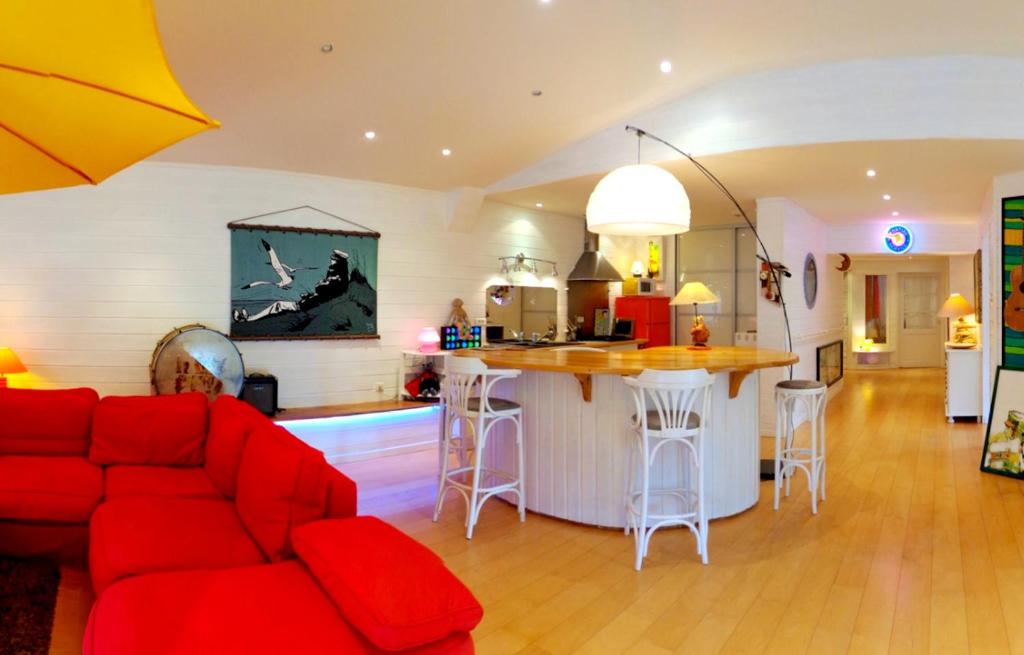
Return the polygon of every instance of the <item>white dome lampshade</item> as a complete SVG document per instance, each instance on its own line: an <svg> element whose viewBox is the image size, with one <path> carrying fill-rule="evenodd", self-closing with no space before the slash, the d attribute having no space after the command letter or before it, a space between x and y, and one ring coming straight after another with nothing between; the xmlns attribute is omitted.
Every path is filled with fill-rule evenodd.
<svg viewBox="0 0 1024 655"><path fill-rule="evenodd" d="M657 236L683 233L689 231L691 213L689 199L683 186L671 173L660 167L648 164L637 164L617 168L601 179L590 196L586 211L587 229L591 232L601 235Z"/></svg>

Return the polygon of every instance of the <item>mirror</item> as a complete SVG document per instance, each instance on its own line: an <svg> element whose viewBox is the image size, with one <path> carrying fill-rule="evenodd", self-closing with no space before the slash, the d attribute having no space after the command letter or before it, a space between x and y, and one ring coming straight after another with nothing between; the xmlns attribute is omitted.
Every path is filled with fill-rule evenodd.
<svg viewBox="0 0 1024 655"><path fill-rule="evenodd" d="M514 299L514 286L504 285L502 286L492 286L488 288L488 302L501 306L509 305L513 303Z"/></svg>
<svg viewBox="0 0 1024 655"><path fill-rule="evenodd" d="M887 292L886 275L865 275L865 338L873 340L875 344L882 344L887 342L887 325L886 314Z"/></svg>
<svg viewBox="0 0 1024 655"><path fill-rule="evenodd" d="M817 270L816 261L812 252L806 255L804 266L804 292L806 305L808 309L813 309L816 303L816 299L818 288Z"/></svg>
<svg viewBox="0 0 1024 655"><path fill-rule="evenodd" d="M554 288L509 286L490 286L486 293L486 315L488 328L502 328L502 339L530 339L533 332L543 336L553 327L557 336L557 292ZM495 341L496 337L490 336L492 330L488 329L488 341ZM522 338L515 336L513 332L521 334Z"/></svg>

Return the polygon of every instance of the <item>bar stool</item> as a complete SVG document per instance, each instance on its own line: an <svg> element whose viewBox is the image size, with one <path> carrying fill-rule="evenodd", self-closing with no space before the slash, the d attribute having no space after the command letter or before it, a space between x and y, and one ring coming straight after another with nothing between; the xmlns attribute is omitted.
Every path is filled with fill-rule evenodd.
<svg viewBox="0 0 1024 655"><path fill-rule="evenodd" d="M813 514L817 513L819 487L822 502L826 499L825 486L826 460L825 413L827 402L827 385L822 382L807 380L787 380L778 383L775 390L776 410L775 458L774 467L774 509L778 511L780 490L785 478L785 496L790 496L790 482L795 469L800 469L807 475ZM810 425L810 447L794 447L797 405L805 407L807 411L806 417Z"/></svg>
<svg viewBox="0 0 1024 655"><path fill-rule="evenodd" d="M636 377L627 377L623 380L631 389L636 405L636 413L632 418L632 426L636 434L630 453L626 499L627 524L624 533L633 532L635 540L635 568L639 572L653 533L661 527L683 525L696 536L698 554L704 564L708 563L707 535L708 531L704 486L704 440L708 422L713 378L705 369L686 371L666 371L646 370ZM678 445L689 468L685 486L676 488L650 489L650 477L662 448L670 444ZM651 498L661 498L661 513L651 513ZM665 505L677 503L679 512L668 512ZM637 477L636 456L640 456L639 481Z"/></svg>
<svg viewBox="0 0 1024 655"><path fill-rule="evenodd" d="M517 402L491 397L492 389L498 381L517 378L522 371L510 369L491 369L479 359L468 357L451 357L446 362L442 396L445 407L445 417L438 491L433 518L434 522L438 520L444 499L449 490L457 490L463 497L467 506L466 527L466 538L471 539L482 506L492 496L507 492L516 493L520 520L525 522L525 494L523 484L524 460L522 430L522 408ZM483 462L491 430L502 421L511 421L515 427L515 446L514 471L510 473L485 466ZM458 467L450 468L451 454L458 455ZM464 481L457 478L471 473L471 480ZM454 429L459 424L458 434Z"/></svg>

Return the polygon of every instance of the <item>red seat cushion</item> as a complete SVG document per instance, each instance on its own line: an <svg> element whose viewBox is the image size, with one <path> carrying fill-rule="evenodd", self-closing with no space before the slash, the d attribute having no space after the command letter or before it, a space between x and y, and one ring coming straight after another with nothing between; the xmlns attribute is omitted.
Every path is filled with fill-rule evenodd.
<svg viewBox="0 0 1024 655"><path fill-rule="evenodd" d="M89 563L95 592L99 594L114 581L128 576L161 571L233 567L264 563L265 559L242 525L232 503L225 500L144 496L123 497L105 502L94 512L90 525Z"/></svg>
<svg viewBox="0 0 1024 655"><path fill-rule="evenodd" d="M440 558L428 549L388 524L374 517L365 516L339 520L331 519L310 523L293 530L292 542L296 552L350 623L375 645L386 650L399 650L423 645L457 633L468 633L480 622L483 610L471 592L449 571Z"/></svg>
<svg viewBox="0 0 1024 655"><path fill-rule="evenodd" d="M229 498L234 498L236 494L238 472L245 443L250 432L260 426L265 426L271 423L269 419L257 411L249 404L227 395L221 395L210 406L210 418L205 450L205 466L207 474L223 495Z"/></svg>
<svg viewBox="0 0 1024 655"><path fill-rule="evenodd" d="M327 503L328 467L321 452L310 447L280 427L271 424L253 432L247 440L238 477L238 488L235 502L242 521L266 556L274 562L291 554L288 538L292 528L323 517Z"/></svg>
<svg viewBox="0 0 1024 655"><path fill-rule="evenodd" d="M197 466L203 463L202 446L206 433L208 403L205 395L200 392L166 396L108 396L99 401L93 420L89 459L95 463L104 465L121 464L183 466Z"/></svg>
<svg viewBox="0 0 1024 655"><path fill-rule="evenodd" d="M202 467L126 466L108 466L106 474L105 496L108 500L124 496L162 496L224 499Z"/></svg>
<svg viewBox="0 0 1024 655"><path fill-rule="evenodd" d="M0 393L0 454L27 454L84 455L88 452L90 431L93 414L99 398L94 390L86 388L59 390L35 390L3 388Z"/></svg>
<svg viewBox="0 0 1024 655"><path fill-rule="evenodd" d="M358 635L345 621L300 563L292 561L269 565L213 571L195 571L153 574L119 581L101 595L92 610L83 645L85 655L275 655L290 653L306 655L332 655L383 654ZM408 651L406 655L473 655L472 639L463 633L423 649Z"/></svg>
<svg viewBox="0 0 1024 655"><path fill-rule="evenodd" d="M103 494L103 470L81 456L54 456L10 455L0 457L0 519L78 523L87 523Z"/></svg>

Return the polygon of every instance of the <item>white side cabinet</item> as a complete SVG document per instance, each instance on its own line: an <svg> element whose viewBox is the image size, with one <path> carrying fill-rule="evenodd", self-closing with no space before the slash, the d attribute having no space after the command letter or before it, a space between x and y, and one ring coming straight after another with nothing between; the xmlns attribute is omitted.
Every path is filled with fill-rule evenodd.
<svg viewBox="0 0 1024 655"><path fill-rule="evenodd" d="M982 352L980 348L960 349L946 347L946 386L945 411L948 421L952 422L954 417L962 416L975 417L980 421L982 414Z"/></svg>

